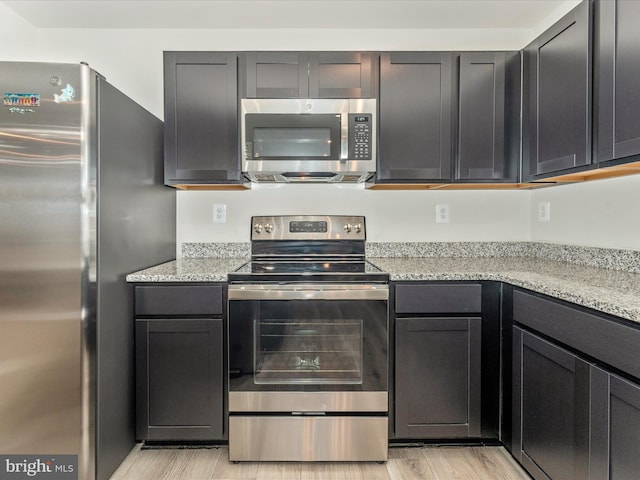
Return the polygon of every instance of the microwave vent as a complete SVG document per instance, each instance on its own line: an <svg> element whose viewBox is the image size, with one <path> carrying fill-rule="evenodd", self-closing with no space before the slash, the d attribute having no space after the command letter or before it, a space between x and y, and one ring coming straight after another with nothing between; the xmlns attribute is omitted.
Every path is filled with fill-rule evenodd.
<svg viewBox="0 0 640 480"><path fill-rule="evenodd" d="M251 176L253 176L252 180L256 182L268 182L275 183L282 182L282 180L279 175L271 174L262 174L256 173Z"/></svg>
<svg viewBox="0 0 640 480"><path fill-rule="evenodd" d="M347 174L342 177L340 181L343 182L352 183L356 183L360 182L362 178L362 174L358 174L354 175Z"/></svg>

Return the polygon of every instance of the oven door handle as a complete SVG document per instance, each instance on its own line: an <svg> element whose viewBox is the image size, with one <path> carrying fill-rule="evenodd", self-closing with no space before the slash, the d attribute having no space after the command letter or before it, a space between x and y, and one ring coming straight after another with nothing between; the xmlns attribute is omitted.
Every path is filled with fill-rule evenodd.
<svg viewBox="0 0 640 480"><path fill-rule="evenodd" d="M389 300L389 287L385 284L368 284L356 285L334 284L294 284L276 285L272 284L262 285L241 285L233 284L228 286L228 300L235 300Z"/></svg>

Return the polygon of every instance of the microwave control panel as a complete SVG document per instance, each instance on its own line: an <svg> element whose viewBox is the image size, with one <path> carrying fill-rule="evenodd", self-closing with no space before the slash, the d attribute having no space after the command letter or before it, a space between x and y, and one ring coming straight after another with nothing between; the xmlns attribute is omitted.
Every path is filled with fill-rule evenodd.
<svg viewBox="0 0 640 480"><path fill-rule="evenodd" d="M372 114L368 113L350 113L348 118L349 144L349 158L356 160L372 160Z"/></svg>

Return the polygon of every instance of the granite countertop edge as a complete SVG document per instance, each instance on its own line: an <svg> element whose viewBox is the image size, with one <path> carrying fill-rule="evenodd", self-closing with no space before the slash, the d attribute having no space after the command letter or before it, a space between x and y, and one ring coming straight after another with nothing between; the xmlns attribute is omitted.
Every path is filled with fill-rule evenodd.
<svg viewBox="0 0 640 480"><path fill-rule="evenodd" d="M640 324L640 274L615 271L602 268L579 266L559 261L517 257L497 258L441 258L437 259L424 257L406 258L367 258L372 263L388 273L391 281L499 281L635 322ZM126 275L126 281L132 283L178 283L201 282L226 282L228 273L243 265L249 258L182 258Z"/></svg>

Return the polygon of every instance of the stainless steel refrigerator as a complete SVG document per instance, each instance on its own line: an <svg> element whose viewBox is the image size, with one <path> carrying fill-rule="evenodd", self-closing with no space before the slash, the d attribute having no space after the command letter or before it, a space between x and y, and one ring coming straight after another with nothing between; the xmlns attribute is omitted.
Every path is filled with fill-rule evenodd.
<svg viewBox="0 0 640 480"><path fill-rule="evenodd" d="M0 454L77 455L80 480L107 479L134 446L134 376L132 288L125 282L125 274L175 258L175 191L163 185L162 122L108 83L102 76L84 64L67 64L0 62L0 93L4 98L0 110Z"/></svg>

